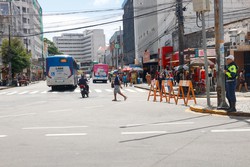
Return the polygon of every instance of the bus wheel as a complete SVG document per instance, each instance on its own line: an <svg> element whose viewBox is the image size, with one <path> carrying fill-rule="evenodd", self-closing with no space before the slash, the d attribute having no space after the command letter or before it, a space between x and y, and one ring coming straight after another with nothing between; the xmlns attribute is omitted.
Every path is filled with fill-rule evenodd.
<svg viewBox="0 0 250 167"><path fill-rule="evenodd" d="M55 88L57 87L53 86L51 87L52 91L55 91L57 89Z"/></svg>

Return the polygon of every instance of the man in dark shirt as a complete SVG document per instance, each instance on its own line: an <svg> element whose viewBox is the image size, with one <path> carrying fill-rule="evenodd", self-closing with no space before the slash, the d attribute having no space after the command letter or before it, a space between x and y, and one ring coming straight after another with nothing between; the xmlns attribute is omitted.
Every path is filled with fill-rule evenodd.
<svg viewBox="0 0 250 167"><path fill-rule="evenodd" d="M85 85L85 86L87 90L88 93L89 91L89 87L87 83L88 83L88 80L83 76L85 75L82 75L78 82L78 85L82 85L81 84Z"/></svg>

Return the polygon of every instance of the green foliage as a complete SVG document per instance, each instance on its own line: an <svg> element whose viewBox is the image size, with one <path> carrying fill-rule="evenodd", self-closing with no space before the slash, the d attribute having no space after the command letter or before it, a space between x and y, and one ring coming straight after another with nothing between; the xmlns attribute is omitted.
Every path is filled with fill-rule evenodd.
<svg viewBox="0 0 250 167"><path fill-rule="evenodd" d="M44 38L44 42L48 44L48 54L51 55L61 55L64 53L59 52L58 49L53 42L46 38Z"/></svg>
<svg viewBox="0 0 250 167"><path fill-rule="evenodd" d="M30 62L31 54L27 52L23 44L20 39L16 38L15 38L11 40L11 44L9 48L9 42L7 39L3 40L1 51L2 55L3 62L6 66L11 60L12 68L12 73L19 73L23 71L23 69L31 67L30 66Z"/></svg>

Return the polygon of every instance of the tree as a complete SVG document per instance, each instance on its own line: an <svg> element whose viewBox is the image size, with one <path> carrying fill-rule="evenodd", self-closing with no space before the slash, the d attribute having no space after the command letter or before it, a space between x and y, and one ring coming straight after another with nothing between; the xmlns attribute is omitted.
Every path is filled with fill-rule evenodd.
<svg viewBox="0 0 250 167"><path fill-rule="evenodd" d="M11 61L12 67L12 74L18 73L22 72L25 68L29 68L31 63L30 61L31 55L29 52L28 54L21 40L17 38L13 38L11 41L11 44L9 48L9 40L5 39L2 44L1 52L3 63L6 67Z"/></svg>
<svg viewBox="0 0 250 167"><path fill-rule="evenodd" d="M59 52L58 49L53 42L46 38L44 38L44 42L48 44L48 54L51 55L61 55L64 53Z"/></svg>

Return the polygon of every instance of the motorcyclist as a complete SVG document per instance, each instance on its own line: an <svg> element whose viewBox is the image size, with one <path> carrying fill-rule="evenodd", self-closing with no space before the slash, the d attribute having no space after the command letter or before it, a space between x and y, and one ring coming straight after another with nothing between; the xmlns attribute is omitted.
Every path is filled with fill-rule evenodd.
<svg viewBox="0 0 250 167"><path fill-rule="evenodd" d="M88 93L89 93L89 91L88 80L83 76L85 75L82 75L78 82L78 85L82 85L81 84L85 86Z"/></svg>

